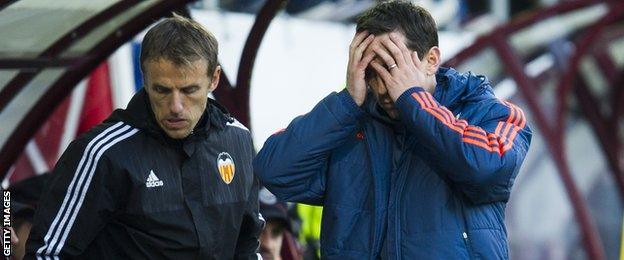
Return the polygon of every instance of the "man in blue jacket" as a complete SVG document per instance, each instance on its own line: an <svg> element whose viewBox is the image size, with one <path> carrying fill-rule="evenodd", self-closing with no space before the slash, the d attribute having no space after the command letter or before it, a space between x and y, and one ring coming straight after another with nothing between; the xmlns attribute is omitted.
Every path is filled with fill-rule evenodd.
<svg viewBox="0 0 624 260"><path fill-rule="evenodd" d="M380 4L362 15L357 21L357 32L351 44L347 78L347 88L339 93L332 93L317 104L312 111L293 120L286 129L270 137L254 161L255 172L269 189L280 199L324 206L321 236L322 257L328 259L505 259L509 257L504 219L505 209L513 182L529 148L531 133L522 110L510 103L499 100L494 96L490 83L485 77L440 67L440 54L435 23L426 10L406 2L393 1Z"/></svg>

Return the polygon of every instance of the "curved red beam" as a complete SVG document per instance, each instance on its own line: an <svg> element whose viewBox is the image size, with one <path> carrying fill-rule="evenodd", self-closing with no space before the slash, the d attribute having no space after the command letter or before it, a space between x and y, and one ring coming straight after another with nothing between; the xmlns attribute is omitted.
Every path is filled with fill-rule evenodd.
<svg viewBox="0 0 624 260"><path fill-rule="evenodd" d="M565 158L565 151L563 145L563 135L547 120L546 115L541 108L533 80L524 73L523 63L518 56L509 45L506 40L513 33L525 27L536 23L556 15L597 4L604 3L615 3L616 1L581 0L565 2L519 18L506 25L499 27L489 34L478 39L469 47L447 62L446 66L456 66L477 53L489 47L493 47L503 63L518 85L519 89L534 117L536 123L546 137L548 149L552 155L565 188L575 213L575 217L580 227L584 246L589 259L604 259L604 251L597 230L589 212L587 205L572 178L568 164Z"/></svg>
<svg viewBox="0 0 624 260"><path fill-rule="evenodd" d="M0 175L4 177L12 164L22 152L26 144L34 135L39 128L51 113L73 89L77 84L84 77L118 48L157 19L166 16L172 10L185 6L190 0L182 1L163 1L152 6L139 15L135 16L116 30L112 32L103 40L86 53L80 64L75 64L73 70L67 70L64 75L59 78L25 116L19 124L16 131L11 134L0 151ZM107 20L95 21L95 25L105 23Z"/></svg>

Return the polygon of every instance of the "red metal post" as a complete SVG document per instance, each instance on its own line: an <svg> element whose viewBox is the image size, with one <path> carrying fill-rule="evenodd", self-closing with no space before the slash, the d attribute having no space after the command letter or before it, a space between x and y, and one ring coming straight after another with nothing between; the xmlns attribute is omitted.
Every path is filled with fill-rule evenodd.
<svg viewBox="0 0 624 260"><path fill-rule="evenodd" d="M241 57L237 76L236 87L233 89L226 78L220 82L219 87L215 90L214 94L217 100L222 104L244 125L251 129L250 108L249 96L250 94L250 82L255 61L259 47L268 28L271 22L281 8L282 9L287 1L285 0L268 0L261 9L258 14L246 41ZM222 77L225 75L222 72Z"/></svg>
<svg viewBox="0 0 624 260"><path fill-rule="evenodd" d="M573 180L565 158L565 150L563 146L563 133L549 124L539 104L539 97L535 91L535 85L529 77L524 72L524 68L523 64L506 41L503 35L494 36L493 46L508 70L516 82L521 93L525 99L535 118L537 123L548 142L548 147L559 170L559 174L561 178L575 213L575 216L580 227L587 255L589 259L604 259L604 251L596 228L589 213L588 208Z"/></svg>

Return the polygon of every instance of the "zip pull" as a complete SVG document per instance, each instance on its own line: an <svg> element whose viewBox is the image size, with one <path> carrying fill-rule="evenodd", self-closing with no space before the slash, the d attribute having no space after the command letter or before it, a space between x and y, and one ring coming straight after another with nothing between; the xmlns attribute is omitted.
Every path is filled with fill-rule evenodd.
<svg viewBox="0 0 624 260"><path fill-rule="evenodd" d="M462 235L463 238L467 240L468 238L468 236L466 232L463 232Z"/></svg>

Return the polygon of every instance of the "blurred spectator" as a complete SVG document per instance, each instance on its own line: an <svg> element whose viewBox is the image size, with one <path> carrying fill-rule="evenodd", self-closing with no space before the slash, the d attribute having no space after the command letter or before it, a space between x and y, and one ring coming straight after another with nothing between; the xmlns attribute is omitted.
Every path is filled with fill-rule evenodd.
<svg viewBox="0 0 624 260"><path fill-rule="evenodd" d="M272 193L265 188L262 188L259 193L260 212L266 221L266 225L260 237L260 252L263 259L282 260L300 259L301 258L296 248L296 245L292 235L292 229L291 220L289 217L286 203L278 200Z"/></svg>
<svg viewBox="0 0 624 260"><path fill-rule="evenodd" d="M250 13L254 14L257 13L266 1L264 0L219 0L219 6L223 9L229 11L235 12Z"/></svg>
<svg viewBox="0 0 624 260"><path fill-rule="evenodd" d="M290 14L295 15L310 9L324 2L336 2L336 0L332 1L322 0L301 0L299 1L289 1L288 5L286 7L286 12Z"/></svg>
<svg viewBox="0 0 624 260"><path fill-rule="evenodd" d="M14 232L11 234L18 238L17 242L12 240L12 247L13 259L18 260L23 259L25 252L25 247L32 225L34 213L34 208L28 205L17 202L12 202L11 206L12 212L12 225Z"/></svg>
<svg viewBox="0 0 624 260"><path fill-rule="evenodd" d="M11 193L11 197L12 201L13 201L25 204L33 208L36 208L42 193L46 184L51 178L51 174L47 173L27 178L11 185L8 189Z"/></svg>
<svg viewBox="0 0 624 260"><path fill-rule="evenodd" d="M303 256L305 260L315 260L320 259L320 230L323 207L303 204L297 204L296 208L296 212L301 221L301 230L298 237L300 242L303 246Z"/></svg>
<svg viewBox="0 0 624 260"><path fill-rule="evenodd" d="M531 11L540 7L539 1L537 0L516 0L512 1L509 1L510 7L510 13L511 17L513 17L517 15L527 11Z"/></svg>
<svg viewBox="0 0 624 260"><path fill-rule="evenodd" d="M490 7L489 2L488 0L475 0L467 1L463 0L465 1L461 1L460 5L462 10L463 15L462 16L462 23L468 22L474 18L487 13L490 11Z"/></svg>
<svg viewBox="0 0 624 260"><path fill-rule="evenodd" d="M25 252L25 245L29 235L32 225L34 213L44 188L44 184L48 181L51 175L46 173L41 175L31 177L11 185L8 189L11 193L12 226L14 231L12 234L17 236L18 240L17 243L13 243L13 259L19 260L23 259Z"/></svg>

